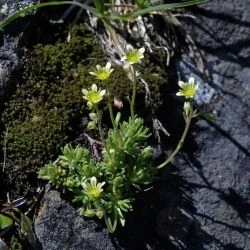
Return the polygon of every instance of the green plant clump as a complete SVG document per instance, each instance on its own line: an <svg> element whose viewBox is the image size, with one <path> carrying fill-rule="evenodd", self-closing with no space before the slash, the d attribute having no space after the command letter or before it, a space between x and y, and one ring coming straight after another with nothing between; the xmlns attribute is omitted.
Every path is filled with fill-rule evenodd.
<svg viewBox="0 0 250 250"><path fill-rule="evenodd" d="M192 118L197 116L197 111L193 109L192 100L196 93L198 87L193 77L190 78L188 83L181 81L179 83L180 89L177 95L185 97L187 101L183 105L183 114L186 124L183 134L176 148L170 156L157 167L152 167L153 153L153 148L148 144L149 130L143 123L143 119L138 117L135 113L136 94L138 77L137 66L144 57L145 48L135 49L129 48L121 60L126 62L123 68L127 75L128 80L132 83L132 92L128 98L130 106L130 116L128 120L121 122L121 113L117 112L115 116L112 101L113 97L110 86L108 81L114 70L109 62L103 67L97 65L95 70L90 72L96 79L100 80L106 89L100 88L95 84L86 89L82 89L83 96L90 111L89 115L90 119L87 128L91 130L98 129L101 141L103 146L101 159L97 160L91 155L88 149L78 146L74 149L69 145L64 146L63 153L54 164L50 163L41 168L39 172L39 178L49 181L54 187L71 190L74 194L73 201L80 202L79 214L88 217L97 216L99 219L104 218L106 224L110 232L114 232L118 224L125 225L125 220L124 213L132 210L132 203L135 197L135 193L142 190L147 185L152 184L154 175L157 169L163 168L172 161L181 148L183 144L189 128ZM102 125L103 110L100 105L106 99L107 105L112 126L108 131L106 137Z"/></svg>
<svg viewBox="0 0 250 250"><path fill-rule="evenodd" d="M66 188L74 193L74 197L73 201L80 203L80 215L91 217L96 216L99 218L104 218L110 232L114 232L118 222L123 226L125 223L124 213L132 210L132 203L134 199L134 194L142 189L142 187L152 182L153 175L154 171L151 162L153 151L151 146L143 147L149 135L148 130L143 124L142 118L130 118L128 122L123 122L118 130L109 130L107 138L105 142L106 147L102 152L102 161L96 161L91 155L88 149L78 146L74 148L67 144L63 149L63 155L59 156L57 164L48 164L40 170L39 177L48 181L55 186L59 188Z"/></svg>

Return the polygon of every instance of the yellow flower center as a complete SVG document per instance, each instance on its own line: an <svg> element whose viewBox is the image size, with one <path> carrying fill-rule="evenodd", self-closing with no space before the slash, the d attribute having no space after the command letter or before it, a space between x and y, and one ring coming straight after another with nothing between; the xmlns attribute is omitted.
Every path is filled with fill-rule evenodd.
<svg viewBox="0 0 250 250"><path fill-rule="evenodd" d="M103 80L103 81L108 79L110 76L110 72L105 71L101 71L97 73L97 77L99 80Z"/></svg>
<svg viewBox="0 0 250 250"><path fill-rule="evenodd" d="M99 103L102 99L102 97L99 92L94 91L90 91L88 94L88 98L91 103L95 104Z"/></svg>
<svg viewBox="0 0 250 250"><path fill-rule="evenodd" d="M140 60L140 56L139 52L135 50L136 51L131 51L133 50L129 51L128 51L127 55L125 56L127 56L127 60L132 63L138 63Z"/></svg>
<svg viewBox="0 0 250 250"><path fill-rule="evenodd" d="M196 93L196 86L194 85L190 85L186 87L182 90L184 96L187 98L192 98Z"/></svg>
<svg viewBox="0 0 250 250"><path fill-rule="evenodd" d="M88 195L95 199L96 199L100 197L101 191L99 188L94 187L90 187L87 191Z"/></svg>

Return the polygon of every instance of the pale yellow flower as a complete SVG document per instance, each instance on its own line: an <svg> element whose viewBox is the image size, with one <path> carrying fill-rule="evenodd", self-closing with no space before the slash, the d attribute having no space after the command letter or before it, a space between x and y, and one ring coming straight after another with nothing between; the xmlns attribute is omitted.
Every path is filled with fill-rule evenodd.
<svg viewBox="0 0 250 250"><path fill-rule="evenodd" d="M97 181L96 177L92 177L90 180L90 183L82 183L82 186L84 190L84 193L91 198L96 199L98 199L101 195L101 194L103 191L102 187L104 186L105 182L99 183L97 183Z"/></svg>
<svg viewBox="0 0 250 250"><path fill-rule="evenodd" d="M98 90L97 85L95 84L93 84L90 90L84 89L82 89L82 93L85 95L83 97L86 101L87 99L87 104L89 108L92 108L96 106L99 102L103 100L103 96L105 95L106 91L107 90Z"/></svg>
<svg viewBox="0 0 250 250"><path fill-rule="evenodd" d="M143 47L139 49L134 49L130 46L127 46L127 49L124 57L122 57L121 61L126 61L130 64L134 64L139 63L142 61L140 60L144 58L145 47L144 49Z"/></svg>
<svg viewBox="0 0 250 250"><path fill-rule="evenodd" d="M101 67L100 65L96 65L96 70L93 72L88 72L92 75L96 76L96 78L103 81L108 80L110 76L114 69L111 68L111 63L109 62L108 61L105 67Z"/></svg>
<svg viewBox="0 0 250 250"><path fill-rule="evenodd" d="M195 81L193 77L190 77L188 82L179 81L178 84L179 85L181 89L178 90L180 91L175 94L178 96L183 96L187 99L193 99L196 94L198 87L198 86L195 82Z"/></svg>

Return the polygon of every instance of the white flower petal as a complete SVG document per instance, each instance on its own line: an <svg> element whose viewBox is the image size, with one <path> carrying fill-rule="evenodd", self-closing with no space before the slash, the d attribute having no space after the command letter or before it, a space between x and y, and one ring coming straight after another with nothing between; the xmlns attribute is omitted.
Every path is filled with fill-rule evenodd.
<svg viewBox="0 0 250 250"><path fill-rule="evenodd" d="M138 50L140 54L143 54L145 52L145 48L143 47Z"/></svg>
<svg viewBox="0 0 250 250"><path fill-rule="evenodd" d="M101 67L98 63L98 65L96 65L96 69L99 70L101 69Z"/></svg>
<svg viewBox="0 0 250 250"><path fill-rule="evenodd" d="M101 190L103 191L102 186L104 186L105 182L101 182L103 183L98 183L97 187Z"/></svg>
<svg viewBox="0 0 250 250"><path fill-rule="evenodd" d="M98 75L94 72L89 72L89 74L97 76L95 75Z"/></svg>
<svg viewBox="0 0 250 250"><path fill-rule="evenodd" d="M82 93L85 95L87 95L89 91L86 89L82 89Z"/></svg>
<svg viewBox="0 0 250 250"><path fill-rule="evenodd" d="M97 182L97 180L95 176L93 176L92 178L91 176L90 184L91 182L91 186L96 186Z"/></svg>
<svg viewBox="0 0 250 250"><path fill-rule="evenodd" d="M111 63L109 62L108 61L105 67L108 71L111 67Z"/></svg>
<svg viewBox="0 0 250 250"><path fill-rule="evenodd" d="M93 84L91 88L92 91L97 92L98 89L96 84Z"/></svg>
<svg viewBox="0 0 250 250"><path fill-rule="evenodd" d="M176 95L179 96L183 96L183 93L181 92L177 92Z"/></svg>
<svg viewBox="0 0 250 250"><path fill-rule="evenodd" d="M85 182L81 184L84 189L88 188L87 187L87 184Z"/></svg>
<svg viewBox="0 0 250 250"><path fill-rule="evenodd" d="M186 84L185 82L181 81L179 81L178 84L181 88L184 88Z"/></svg>
<svg viewBox="0 0 250 250"><path fill-rule="evenodd" d="M190 84L194 84L195 82L194 77L190 77L188 83Z"/></svg>
<svg viewBox="0 0 250 250"><path fill-rule="evenodd" d="M100 90L100 96L104 96L106 92L106 90L102 90L101 92Z"/></svg>
<svg viewBox="0 0 250 250"><path fill-rule="evenodd" d="M119 60L124 61L128 59L126 58L128 57L124 56Z"/></svg>
<svg viewBox="0 0 250 250"><path fill-rule="evenodd" d="M126 51L133 50L133 47L129 44L127 44L126 47Z"/></svg>

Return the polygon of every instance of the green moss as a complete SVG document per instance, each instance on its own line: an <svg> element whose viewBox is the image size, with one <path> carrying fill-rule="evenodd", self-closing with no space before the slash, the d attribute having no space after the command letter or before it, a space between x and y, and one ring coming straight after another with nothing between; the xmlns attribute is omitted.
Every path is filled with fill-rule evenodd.
<svg viewBox="0 0 250 250"><path fill-rule="evenodd" d="M9 249L12 250L22 250L23 248L20 240L14 235L12 235L10 242L10 244Z"/></svg>
<svg viewBox="0 0 250 250"><path fill-rule="evenodd" d="M94 67L96 60L92 58L104 58L102 52L99 48L92 35L83 25L76 25L68 29L64 41L58 41L54 44L42 45L42 44L35 46L34 51L26 54L23 60L24 65L23 72L23 80L21 84L17 85L17 90L7 105L3 115L3 121L8 132L7 137L7 157L9 161L14 163L23 167L39 167L49 161L54 159L59 150L63 145L77 136L77 131L81 131L81 120L86 112L85 103L82 97L81 88L88 86L88 67ZM67 39L68 34L70 34L71 40Z"/></svg>

